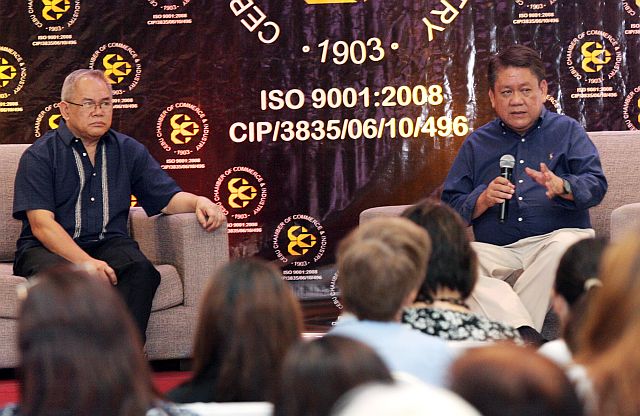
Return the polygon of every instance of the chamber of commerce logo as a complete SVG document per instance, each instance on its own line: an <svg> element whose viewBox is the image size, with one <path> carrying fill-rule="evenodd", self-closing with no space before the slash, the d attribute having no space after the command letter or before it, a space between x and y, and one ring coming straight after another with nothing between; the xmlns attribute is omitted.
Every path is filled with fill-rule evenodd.
<svg viewBox="0 0 640 416"><path fill-rule="evenodd" d="M209 133L209 126L207 116L201 109L194 105L189 103L180 102L169 106L162 112L158 119L156 126L156 136L161 146L167 151L179 156L188 156L198 151L204 146L208 139Z"/></svg>
<svg viewBox="0 0 640 416"><path fill-rule="evenodd" d="M625 97L623 109L623 119L626 126L629 130L640 130L640 85L638 85Z"/></svg>
<svg viewBox="0 0 640 416"><path fill-rule="evenodd" d="M34 125L34 136L38 138L45 134L47 131L52 130L58 128L62 117L59 110L59 103L54 103L46 106L43 110L39 112Z"/></svg>
<svg viewBox="0 0 640 416"><path fill-rule="evenodd" d="M276 256L281 262L295 266L301 267L305 267L320 260L324 254L326 249L326 233L320 222L316 219L310 216L302 214L297 214L286 218L278 225L274 233L273 240L273 246Z"/></svg>
<svg viewBox="0 0 640 416"><path fill-rule="evenodd" d="M586 82L588 84L600 84L607 80L613 79L619 71L622 60L622 54L620 44L616 38L606 32L599 30L590 30L579 34L570 43L567 49L566 62L570 72L576 79Z"/></svg>
<svg viewBox="0 0 640 416"><path fill-rule="evenodd" d="M594 42L590 41L583 44L581 48L582 58L582 67L583 71L592 73L601 71L603 67L611 61L611 52L604 48L602 44L598 42Z"/></svg>
<svg viewBox="0 0 640 416"><path fill-rule="evenodd" d="M317 244L317 240L314 234L310 233L308 229L302 226L297 225L289 228L287 232L288 242L289 240L288 249L288 254L295 256L300 256L304 255Z"/></svg>
<svg viewBox="0 0 640 416"><path fill-rule="evenodd" d="M23 88L26 80L27 73L25 61L23 59L16 51L8 47L0 45L0 99L4 99L16 94Z"/></svg>
<svg viewBox="0 0 640 416"><path fill-rule="evenodd" d="M80 0L28 0L27 9L31 20L34 25L39 28L44 29L50 32L59 32L70 27L75 23L79 16L80 10Z"/></svg>
<svg viewBox="0 0 640 416"><path fill-rule="evenodd" d="M112 85L114 97L133 90L137 86L140 80L142 72L142 68L141 61L137 53L129 46L125 44L117 42L113 42L100 46L92 55L89 66L92 69L100 69L104 71L106 77Z"/></svg>
<svg viewBox="0 0 640 416"><path fill-rule="evenodd" d="M160 8L164 11L173 11L178 9L189 4L191 0L147 0L149 4L150 4L154 7Z"/></svg>
<svg viewBox="0 0 640 416"><path fill-rule="evenodd" d="M251 168L244 166L235 166L235 167L227 169L217 179L215 184L213 198L214 202L220 206L225 215L230 215L233 220L245 220L252 216L256 215L264 208L266 201L268 192L265 180L258 172Z"/></svg>

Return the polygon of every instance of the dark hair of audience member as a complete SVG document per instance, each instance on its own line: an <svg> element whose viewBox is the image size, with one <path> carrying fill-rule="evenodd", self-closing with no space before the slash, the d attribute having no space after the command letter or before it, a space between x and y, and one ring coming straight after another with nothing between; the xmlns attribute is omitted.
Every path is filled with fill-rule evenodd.
<svg viewBox="0 0 640 416"><path fill-rule="evenodd" d="M586 366L588 374L594 385L600 414L605 415L628 416L640 414L640 396L637 391L640 384L640 349L637 342L640 336L640 239L637 231L608 247L602 258L599 278L602 285L595 294L587 311L584 322L578 336L579 350L575 361Z"/></svg>
<svg viewBox="0 0 640 416"><path fill-rule="evenodd" d="M334 404L342 395L356 386L370 382L393 382L392 376L380 357L368 346L358 341L343 337L330 335L310 342L302 341L292 347L287 355L283 365L280 389L274 408L274 416L328 416Z"/></svg>
<svg viewBox="0 0 640 416"><path fill-rule="evenodd" d="M152 384L148 364L143 355L139 333L118 293L109 285L87 272L72 266L59 266L43 272L31 280L32 284L19 308L18 334L21 365L19 372L21 391L20 413L27 416L48 415L93 415L97 416L132 415L144 415L157 397Z"/></svg>
<svg viewBox="0 0 640 416"><path fill-rule="evenodd" d="M563 336L568 346L573 353L577 352L578 347L576 337L578 331L583 322L587 307L601 283L597 279L601 257L607 245L607 240L603 238L590 238L581 240L569 247L561 259L557 270L554 288L556 296L561 296L567 304L562 308L568 308L568 315L565 319Z"/></svg>
<svg viewBox="0 0 640 416"><path fill-rule="evenodd" d="M451 389L472 405L484 416L579 416L583 414L582 406L571 383L562 369L550 360L531 349L506 343L500 343L486 347L470 349L455 362L450 369Z"/></svg>
<svg viewBox="0 0 640 416"><path fill-rule="evenodd" d="M541 58L538 52L526 46L519 44L514 44L502 49L497 53L490 57L488 65L488 80L490 89L494 88L497 75L499 71L508 67L526 68L531 70L539 82L545 79L546 72L544 67L544 63Z"/></svg>
<svg viewBox="0 0 640 416"><path fill-rule="evenodd" d="M194 347L193 379L208 378L214 372L214 381L211 386L215 401L271 401L278 383L281 364L288 349L299 339L302 328L301 312L299 303L277 268L261 260L255 259L243 259L229 262L211 278L203 296Z"/></svg>
<svg viewBox="0 0 640 416"><path fill-rule="evenodd" d="M471 247L466 231L466 227L459 215L450 207L432 199L426 199L407 209L402 215L427 230L432 242L432 251L428 264L426 277L421 286L416 300L420 301L431 302L436 291L441 288L447 288L459 292L463 300L469 297L475 285L477 278L476 256Z"/></svg>
<svg viewBox="0 0 640 416"><path fill-rule="evenodd" d="M398 319L398 314L411 292L417 290L426 273L427 261L431 252L431 241L426 231L405 218L389 217L373 219L362 224L340 242L337 253L337 260L339 276L339 283L345 308L362 320L391 321Z"/></svg>

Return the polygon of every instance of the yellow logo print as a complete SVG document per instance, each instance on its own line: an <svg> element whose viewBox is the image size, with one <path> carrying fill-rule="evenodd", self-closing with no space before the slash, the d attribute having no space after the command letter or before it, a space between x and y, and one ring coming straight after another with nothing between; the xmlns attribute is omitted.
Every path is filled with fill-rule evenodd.
<svg viewBox="0 0 640 416"><path fill-rule="evenodd" d="M176 144L185 144L189 142L193 136L195 136L200 130L199 125L191 120L192 120L188 115L179 113L173 115L170 120L170 122L172 129L171 137L171 141ZM182 136L182 140L179 136Z"/></svg>
<svg viewBox="0 0 640 416"><path fill-rule="evenodd" d="M59 120L61 116L60 114L53 114L55 115L51 115L48 120L48 124L51 129L55 129L59 127Z"/></svg>
<svg viewBox="0 0 640 416"><path fill-rule="evenodd" d="M71 8L70 0L42 0L44 7L42 12L42 16L47 20L53 21L59 19Z"/></svg>
<svg viewBox="0 0 640 416"><path fill-rule="evenodd" d="M316 243L316 238L313 234L309 234L307 228L300 226L294 226L289 229L287 234L289 239L288 250L289 254L296 256L300 256L306 254L309 248L313 247ZM294 234L299 230L301 231L297 234Z"/></svg>
<svg viewBox="0 0 640 416"><path fill-rule="evenodd" d="M305 0L305 3L310 4L332 4L351 3L357 3L357 0Z"/></svg>
<svg viewBox="0 0 640 416"><path fill-rule="evenodd" d="M639 109L640 109L640 99L639 97L638 102L637 104ZM640 113L638 116L638 121L640 124ZM639 1L640 1L640 0L637 0Z"/></svg>
<svg viewBox="0 0 640 416"><path fill-rule="evenodd" d="M102 63L105 69L105 75L111 84L117 84L121 82L132 70L132 66L129 62L125 61L123 57L117 54L107 54L103 59Z"/></svg>
<svg viewBox="0 0 640 416"><path fill-rule="evenodd" d="M581 51L584 58L582 62L582 69L586 72L597 72L601 70L603 66L611 60L611 53L603 47L603 45L598 42L586 42L581 46Z"/></svg>
<svg viewBox="0 0 640 416"><path fill-rule="evenodd" d="M134 195L130 195L130 207L136 207L137 205L137 197Z"/></svg>
<svg viewBox="0 0 640 416"><path fill-rule="evenodd" d="M16 68L12 65L10 65L8 61L4 58L0 58L0 87L6 86L12 79L16 77L17 73Z"/></svg>
<svg viewBox="0 0 640 416"><path fill-rule="evenodd" d="M243 178L232 178L228 184L228 188L231 194L228 199L229 205L234 208L242 208L247 206L249 202L255 198L257 194L257 191L255 187L249 185L247 180ZM236 188L236 184L240 181L240 186ZM237 202L239 199L240 203Z"/></svg>

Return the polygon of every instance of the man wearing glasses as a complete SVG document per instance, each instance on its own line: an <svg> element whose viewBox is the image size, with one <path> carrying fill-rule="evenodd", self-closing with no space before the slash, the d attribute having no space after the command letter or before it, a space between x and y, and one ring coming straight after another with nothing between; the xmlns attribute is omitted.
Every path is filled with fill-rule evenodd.
<svg viewBox="0 0 640 416"><path fill-rule="evenodd" d="M224 217L219 207L207 198L182 191L176 183L152 157L144 146L134 139L111 129L113 104L111 86L102 71L81 69L70 73L64 81L59 108L64 119L58 128L47 133L26 150L20 161L15 182L13 216L23 222L14 263L14 273L28 278L45 268L60 263L84 264L96 269L99 275L117 287L128 305L144 337L150 313L152 300L160 280L159 273L140 251L137 243L128 236L127 225L131 194L135 196L148 215L195 212L202 227L209 231L216 229L223 221Z"/></svg>

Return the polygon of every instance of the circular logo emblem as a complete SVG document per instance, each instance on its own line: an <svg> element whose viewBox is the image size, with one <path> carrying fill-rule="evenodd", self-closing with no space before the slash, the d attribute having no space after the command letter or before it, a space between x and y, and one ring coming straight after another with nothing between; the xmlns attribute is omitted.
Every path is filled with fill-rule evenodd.
<svg viewBox="0 0 640 416"><path fill-rule="evenodd" d="M316 219L310 216L302 214L298 214L285 218L277 227L274 233L273 240L273 248L278 259L285 264L290 264L297 267L305 267L320 260L324 254L326 249L326 233L320 222Z"/></svg>
<svg viewBox="0 0 640 416"><path fill-rule="evenodd" d="M161 9L165 11L171 11L176 10L189 4L191 0L147 0L149 4L153 6Z"/></svg>
<svg viewBox="0 0 640 416"><path fill-rule="evenodd" d="M126 92L133 90L139 83L142 71L142 67L137 53L129 46L124 43L113 42L100 46L92 55L89 66L92 69L99 69L104 71L105 75L112 87L114 96L120 95Z"/></svg>
<svg viewBox="0 0 640 416"><path fill-rule="evenodd" d="M640 85L638 85L625 97L623 111L623 119L625 124L629 130L640 130Z"/></svg>
<svg viewBox="0 0 640 416"><path fill-rule="evenodd" d="M58 103L54 103L47 106L41 111L40 111L36 119L34 127L34 136L38 138L48 131L58 128L62 117L60 112Z"/></svg>
<svg viewBox="0 0 640 416"><path fill-rule="evenodd" d="M540 10L557 3L558 0L546 0L542 1L538 0L515 0L516 4L522 7L525 7L531 10Z"/></svg>
<svg viewBox="0 0 640 416"><path fill-rule="evenodd" d="M22 89L25 83L27 74L26 65L22 57L14 50L8 47L0 45L0 100L16 94Z"/></svg>
<svg viewBox="0 0 640 416"><path fill-rule="evenodd" d="M622 59L621 47L616 38L606 32L599 30L590 30L581 33L571 41L567 50L566 62L570 72L576 79L581 80L589 84L599 84L611 79L619 72Z"/></svg>
<svg viewBox="0 0 640 416"><path fill-rule="evenodd" d="M169 106L160 114L156 126L156 135L160 144L167 152L171 152L180 156L186 156L198 151L206 144L209 134L209 126L207 116L201 109L194 105L189 103L180 102Z"/></svg>
<svg viewBox="0 0 640 416"><path fill-rule="evenodd" d="M237 166L226 170L216 181L214 189L214 202L221 207L225 215L231 213L231 217L236 220L244 220L259 213L264 208L267 197L267 189L266 184L262 176L257 172L250 168L242 166Z"/></svg>
<svg viewBox="0 0 640 416"><path fill-rule="evenodd" d="M79 16L80 10L80 0L28 0L27 6L29 15L32 22L36 27L52 32L59 32L70 27L75 23Z"/></svg>

